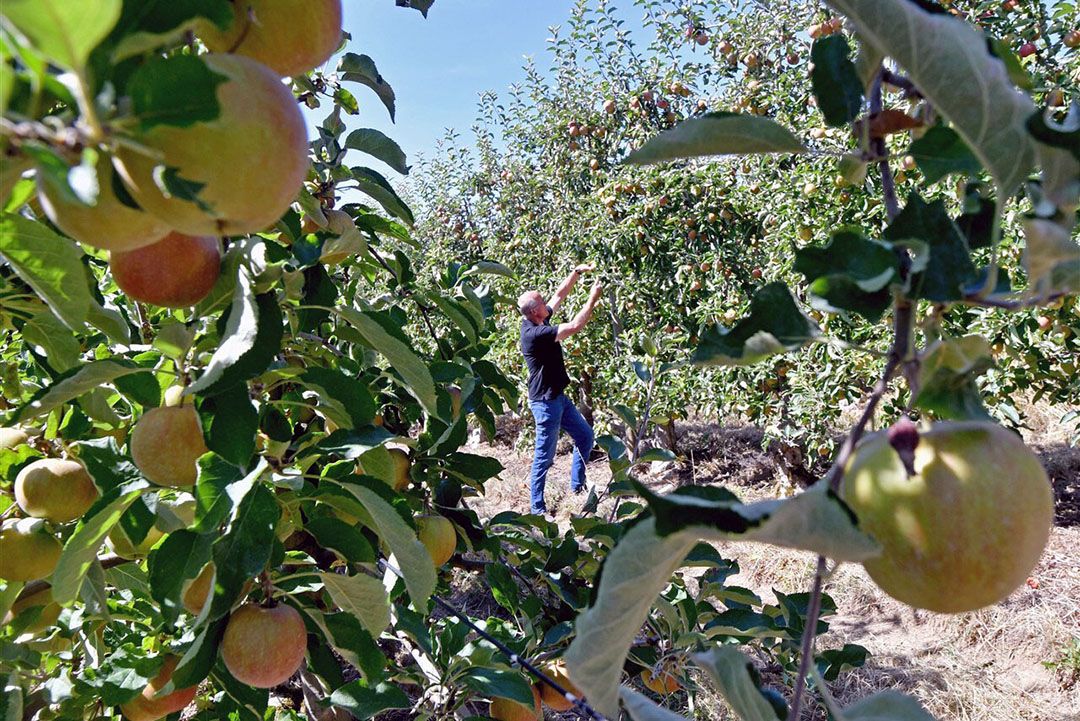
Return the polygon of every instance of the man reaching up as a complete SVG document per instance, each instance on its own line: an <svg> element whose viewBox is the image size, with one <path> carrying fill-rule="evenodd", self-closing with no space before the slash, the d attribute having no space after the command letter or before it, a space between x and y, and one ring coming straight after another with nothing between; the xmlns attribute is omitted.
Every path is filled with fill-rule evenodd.
<svg viewBox="0 0 1080 721"><path fill-rule="evenodd" d="M563 391L569 383L560 342L583 329L591 317L602 290L600 282L594 285L585 305L570 322L551 325L551 318L577 282L579 276L594 269L593 264L583 264L576 267L562 282L548 303L538 291L528 291L519 296L518 307L523 316L520 334L520 346L528 368L529 401L536 425L536 443L530 481L530 511L548 517L544 495L547 474L554 460L560 429L565 430L574 441L570 486L572 492L579 493L585 491L585 467L594 443L593 430Z"/></svg>

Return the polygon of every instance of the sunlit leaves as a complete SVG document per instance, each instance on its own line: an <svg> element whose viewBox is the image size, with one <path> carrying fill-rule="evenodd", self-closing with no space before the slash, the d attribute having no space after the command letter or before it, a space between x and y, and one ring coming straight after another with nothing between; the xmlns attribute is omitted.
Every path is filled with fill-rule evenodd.
<svg viewBox="0 0 1080 721"><path fill-rule="evenodd" d="M790 131L769 119L757 116L720 112L714 112L682 122L673 129L662 132L626 158L628 164L649 164L684 158L736 154L777 153L798 153L807 150Z"/></svg>
<svg viewBox="0 0 1080 721"><path fill-rule="evenodd" d="M730 330L718 325L704 330L693 355L693 362L702 365L741 365L754 363L775 354L797 349L820 336L819 328L798 309L786 285L775 282L766 285L757 291L751 300L749 315L738 322Z"/></svg>
<svg viewBox="0 0 1080 721"><path fill-rule="evenodd" d="M1034 148L1024 124L1034 109L1030 100L1014 88L1003 62L990 53L984 36L971 26L947 13L931 13L910 0L829 0L829 4L844 14L854 25L861 40L872 45L880 52L897 60L923 95L945 116L995 179L1002 197L1008 196L1024 181L1034 162Z"/></svg>
<svg viewBox="0 0 1080 721"><path fill-rule="evenodd" d="M964 420L969 419L989 420L989 415L983 406L977 382L978 377L993 366L990 345L984 337L977 335L969 335L961 338L936 341L926 350L920 364L918 392L914 400L915 407L934 412L939 418Z"/></svg>
<svg viewBox="0 0 1080 721"><path fill-rule="evenodd" d="M910 147L910 151L924 177L927 184L932 184L949 174L954 173L976 174L982 169L979 161L955 131L943 125L938 125L927 131L925 135L913 142Z"/></svg>
<svg viewBox="0 0 1080 721"><path fill-rule="evenodd" d="M795 270L805 276L816 307L830 311L849 310L860 314L875 323L892 301L890 285L898 280L898 259L894 251L885 244L868 239L853 231L839 231L832 236L829 243L822 248L808 247L796 251Z"/></svg>
<svg viewBox="0 0 1080 721"><path fill-rule="evenodd" d="M109 32L120 17L122 2L118 0L5 0L3 11L4 19L46 56L59 65L69 69L81 70L85 64L91 51Z"/></svg>

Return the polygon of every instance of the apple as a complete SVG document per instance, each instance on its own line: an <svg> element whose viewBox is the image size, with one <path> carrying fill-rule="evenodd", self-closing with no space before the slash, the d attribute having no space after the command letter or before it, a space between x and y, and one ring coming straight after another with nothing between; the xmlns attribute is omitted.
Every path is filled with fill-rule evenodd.
<svg viewBox="0 0 1080 721"><path fill-rule="evenodd" d="M188 235L231 235L258 232L274 224L298 196L309 168L306 124L293 95L274 72L255 60L237 55L208 54L199 56L212 72L226 79L216 88L220 112L215 119L182 126L159 124L135 134L134 139L145 151L126 147L117 152L117 168L137 204L172 228ZM198 203L163 192L156 179L163 164L188 183L203 184L198 193Z"/></svg>
<svg viewBox="0 0 1080 721"><path fill-rule="evenodd" d="M209 294L220 274L221 256L217 239L209 236L192 236L172 232L152 244L125 251L113 251L110 255L110 269L114 279L121 290L134 300L170 308L192 307Z"/></svg>
<svg viewBox="0 0 1080 721"><path fill-rule="evenodd" d="M80 518L99 497L100 493L83 465L75 460L50 458L35 461L27 465L18 473L14 485L15 500L21 510L29 516L46 519L55 523L65 523Z"/></svg>
<svg viewBox="0 0 1080 721"><path fill-rule="evenodd" d="M173 691L164 695L159 695L160 690L170 682L180 658L171 654L166 659L160 671L144 688L141 694L120 706L121 712L130 721L154 721L184 709L193 701L198 689L197 685Z"/></svg>
<svg viewBox="0 0 1080 721"><path fill-rule="evenodd" d="M578 698L582 697L581 691L570 681L565 663L560 658L544 668L545 674L570 693ZM546 684L539 684L541 701L555 712L564 712L569 710L573 707L573 703Z"/></svg>
<svg viewBox="0 0 1080 721"><path fill-rule="evenodd" d="M68 197L71 191L63 192L53 174L39 171L36 176L38 180L38 196L46 216L68 236L82 243L110 251L129 250L153 243L170 232L171 228L162 220L148 212L130 207L119 200L113 189L113 167L109 157L102 153L96 164L98 195L93 205L85 205Z"/></svg>
<svg viewBox="0 0 1080 721"><path fill-rule="evenodd" d="M266 65L280 76L302 75L327 61L341 43L342 19L342 0L235 0L231 3L234 16L231 25L224 31L209 21L200 19L196 26L195 32L211 52L232 53L252 58Z"/></svg>
<svg viewBox="0 0 1080 721"><path fill-rule="evenodd" d="M29 437L22 429L10 427L0 427L0 449L13 449L27 442Z"/></svg>
<svg viewBox="0 0 1080 721"><path fill-rule="evenodd" d="M975 610L1001 601L1024 582L1043 552L1053 521L1053 491L1038 458L1015 433L988 421L939 422L920 432L910 460L912 475L886 432L872 434L860 442L846 468L840 494L856 514L861 528L882 544L882 554L862 563L877 585L895 599L915 607L943 613L957 613Z"/></svg>
<svg viewBox="0 0 1080 721"><path fill-rule="evenodd" d="M62 548L60 541L46 530L43 521L36 519L21 519L9 518L0 523L0 578L10 581L30 581L48 577L53 571L59 559Z"/></svg>
<svg viewBox="0 0 1080 721"><path fill-rule="evenodd" d="M307 642L307 634L301 614L290 605L280 604L268 607L246 602L230 615L220 645L221 658L231 674L239 681L255 688L271 688L285 682L298 670L304 659Z"/></svg>
<svg viewBox="0 0 1080 721"><path fill-rule="evenodd" d="M534 701L531 707L510 699L499 697L493 697L490 703L488 715L497 721L538 721L542 720L541 698L540 693L534 685L532 689Z"/></svg>
<svg viewBox="0 0 1080 721"><path fill-rule="evenodd" d="M436 568L442 567L453 555L456 549L457 535L453 523L444 517L437 514L420 515L417 519L418 537L428 551Z"/></svg>
<svg viewBox="0 0 1080 721"><path fill-rule="evenodd" d="M136 423L131 435L129 449L135 464L147 479L160 486L187 487L194 485L197 477L197 459L208 451L197 412L191 404L173 407L160 406L147 411Z"/></svg>
<svg viewBox="0 0 1080 721"><path fill-rule="evenodd" d="M641 672L639 677L643 684L650 690L659 695L665 696L675 693L681 689L681 683L676 675L667 670L647 669Z"/></svg>

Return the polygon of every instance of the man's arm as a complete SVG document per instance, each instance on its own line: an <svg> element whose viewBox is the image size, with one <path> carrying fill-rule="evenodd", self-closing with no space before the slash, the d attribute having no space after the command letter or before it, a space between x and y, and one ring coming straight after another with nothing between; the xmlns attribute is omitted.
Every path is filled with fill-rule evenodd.
<svg viewBox="0 0 1080 721"><path fill-rule="evenodd" d="M581 274L594 270L594 264L581 264L574 268L568 276L563 281L558 288L553 296L548 302L553 314L569 294Z"/></svg>
<svg viewBox="0 0 1080 721"><path fill-rule="evenodd" d="M600 283L596 283L591 290L590 295L585 305L569 323L558 324L557 328L556 341L561 341L583 329L592 316L594 308L600 298L603 287Z"/></svg>

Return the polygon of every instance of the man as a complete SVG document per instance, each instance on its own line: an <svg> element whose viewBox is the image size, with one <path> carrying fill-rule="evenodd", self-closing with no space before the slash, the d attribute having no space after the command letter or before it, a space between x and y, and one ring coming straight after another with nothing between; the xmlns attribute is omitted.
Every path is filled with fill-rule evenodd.
<svg viewBox="0 0 1080 721"><path fill-rule="evenodd" d="M585 305L569 323L551 324L551 318L568 295L581 275L594 269L593 264L583 264L576 267L559 286L551 300L547 303L538 291L529 291L519 296L518 305L523 317L520 334L520 348L525 358L529 374L529 402L536 424L536 443L530 481L530 511L548 517L544 495L547 474L554 460L560 429L565 430L574 441L570 488L573 493L585 491L585 467L594 443L593 430L563 391L569 383L560 342L582 330L589 320L602 291L601 283L595 284Z"/></svg>

